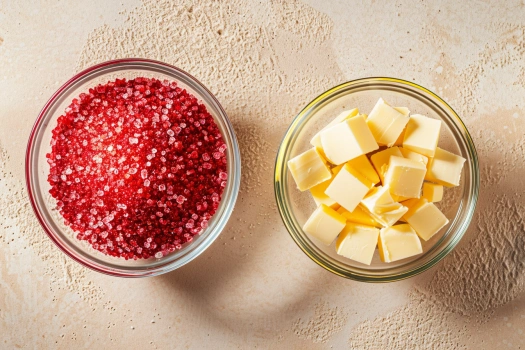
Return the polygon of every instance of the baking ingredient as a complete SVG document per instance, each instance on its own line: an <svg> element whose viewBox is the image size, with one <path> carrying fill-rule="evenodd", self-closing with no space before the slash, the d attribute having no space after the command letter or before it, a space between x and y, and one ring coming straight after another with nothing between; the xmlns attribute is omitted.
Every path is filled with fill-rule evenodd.
<svg viewBox="0 0 525 350"><path fill-rule="evenodd" d="M390 192L396 195L411 198L419 198L426 171L425 165L420 162L396 156L391 156L388 166L387 172L385 173L384 184L390 186Z"/></svg>
<svg viewBox="0 0 525 350"><path fill-rule="evenodd" d="M303 227L303 230L326 245L330 245L345 226L346 222L345 218L343 217L331 208L323 204L321 204L312 214Z"/></svg>
<svg viewBox="0 0 525 350"><path fill-rule="evenodd" d="M465 158L454 154L437 147L434 157L430 159L428 166L428 170L425 177L426 180L450 187L458 186L460 181L462 169L465 161Z"/></svg>
<svg viewBox="0 0 525 350"><path fill-rule="evenodd" d="M390 147L395 143L410 119L408 115L392 107L381 98L380 98L370 113L367 119L367 123L374 137L378 144Z"/></svg>
<svg viewBox="0 0 525 350"><path fill-rule="evenodd" d="M423 184L422 197L426 199L427 201L432 202L438 202L442 200L443 196L443 186L441 185L428 182L424 182Z"/></svg>
<svg viewBox="0 0 525 350"><path fill-rule="evenodd" d="M386 172L389 161L391 156L403 157L403 155L398 147L394 146L383 150L373 154L370 159L375 169L381 180L382 184L384 184L384 176Z"/></svg>
<svg viewBox="0 0 525 350"><path fill-rule="evenodd" d="M359 115L337 124L321 132L321 138L322 148L328 160L335 165L341 164L359 156L375 150L379 147L368 127L363 115Z"/></svg>
<svg viewBox="0 0 525 350"><path fill-rule="evenodd" d="M371 182L375 185L375 184L379 183L380 179L377 173L372 165L366 155L362 155L353 159L346 163L367 178Z"/></svg>
<svg viewBox="0 0 525 350"><path fill-rule="evenodd" d="M368 265L370 265L377 245L379 233L379 229L371 226L368 226L351 223L347 223L340 234L336 242L336 253L349 259Z"/></svg>
<svg viewBox="0 0 525 350"><path fill-rule="evenodd" d="M378 245L378 249L380 257L383 262L391 262L407 258L422 253L422 245L414 229L409 224L400 224L385 228L380 230Z"/></svg>
<svg viewBox="0 0 525 350"><path fill-rule="evenodd" d="M314 135L310 142L312 146L323 149L322 148L321 139L320 135L322 131L327 129L334 125L338 124L355 116L358 115L359 112L357 108L341 112L338 116L337 116L322 129Z"/></svg>
<svg viewBox="0 0 525 350"><path fill-rule="evenodd" d="M433 157L438 143L441 125L441 121L436 119L429 118L425 116L417 114L412 114L406 128L403 143L404 148L414 151L429 157Z"/></svg>
<svg viewBox="0 0 525 350"><path fill-rule="evenodd" d="M299 190L304 191L331 178L331 172L325 161L316 148L312 148L307 151L299 155L288 161L288 167L294 179Z"/></svg>
<svg viewBox="0 0 525 350"><path fill-rule="evenodd" d="M328 196L347 210L352 212L355 208L373 186L372 182L348 164L345 164L328 187L325 192Z"/></svg>
<svg viewBox="0 0 525 350"><path fill-rule="evenodd" d="M410 149L400 147L399 149L401 153L404 158L411 159L423 163L426 167L428 163L428 157L414 151L408 150Z"/></svg>
<svg viewBox="0 0 525 350"><path fill-rule="evenodd" d="M379 227L383 227L380 223L375 220L367 210L358 205L352 212L350 212L342 207L336 210L341 215L349 222L370 226Z"/></svg>
<svg viewBox="0 0 525 350"><path fill-rule="evenodd" d="M428 202L425 198L421 198L411 205L404 217L408 224L415 230L419 237L427 241L449 222L445 215L432 203Z"/></svg>
<svg viewBox="0 0 525 350"><path fill-rule="evenodd" d="M393 226L408 210L408 208L399 203L394 201L390 193L389 185L374 187L362 200L360 206L364 207L376 221L385 227Z"/></svg>
<svg viewBox="0 0 525 350"><path fill-rule="evenodd" d="M92 88L73 100L52 131L51 152L46 155L50 168L48 179L51 186L50 193L57 201L57 207L67 225L73 229L78 239L88 242L95 249L107 255L131 259L155 257L160 258L178 249L206 228L208 222L218 208L228 175L226 171L226 145L213 118L197 98L170 81L138 77L130 80L118 79Z"/></svg>

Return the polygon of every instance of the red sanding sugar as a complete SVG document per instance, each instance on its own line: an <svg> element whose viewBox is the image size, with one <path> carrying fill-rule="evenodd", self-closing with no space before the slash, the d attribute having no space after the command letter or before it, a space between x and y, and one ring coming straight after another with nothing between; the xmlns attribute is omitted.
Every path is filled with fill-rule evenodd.
<svg viewBox="0 0 525 350"><path fill-rule="evenodd" d="M218 207L227 179L226 162L226 145L214 120L197 98L172 82L148 78L137 78L130 80L120 79L95 87L75 98L58 121L52 133L52 151L46 155L50 168L48 179L51 186L50 193L57 201L57 207L67 225L74 230L78 239L87 241L96 249L108 255L130 259L161 257L180 248L204 229Z"/></svg>

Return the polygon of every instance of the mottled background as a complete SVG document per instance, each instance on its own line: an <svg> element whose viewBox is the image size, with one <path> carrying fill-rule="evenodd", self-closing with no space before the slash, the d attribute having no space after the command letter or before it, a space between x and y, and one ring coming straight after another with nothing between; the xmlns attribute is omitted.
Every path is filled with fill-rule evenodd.
<svg viewBox="0 0 525 350"><path fill-rule="evenodd" d="M426 348L517 349L525 346L525 208L523 175L525 163L525 0L496 1L286 1L170 1L164 0L0 1L0 348L205 348L323 348L386 349ZM243 179L237 207L222 236L198 259L171 274L148 279L126 280L99 275L75 264L50 243L32 215L23 180L23 158L30 129L42 105L59 86L80 69L108 59L133 56L162 60L191 72L216 94L233 122L239 138L243 160ZM379 285L357 283L331 275L308 259L288 236L277 213L272 190L273 161L280 140L295 114L317 94L339 83L358 77L389 75L416 82L437 92L461 114L475 141L480 158L481 192L477 213L466 236L452 254L428 272L406 281Z"/></svg>

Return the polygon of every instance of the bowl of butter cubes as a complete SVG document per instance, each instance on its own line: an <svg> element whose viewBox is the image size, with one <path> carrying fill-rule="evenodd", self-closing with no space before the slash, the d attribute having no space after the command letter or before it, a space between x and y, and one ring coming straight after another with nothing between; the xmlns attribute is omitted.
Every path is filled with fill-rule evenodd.
<svg viewBox="0 0 525 350"><path fill-rule="evenodd" d="M284 136L276 158L274 188L279 211L286 227L294 241L311 259L324 268L340 276L364 282L390 282L414 276L430 268L452 251L469 227L476 205L479 189L479 172L476 151L471 136L457 113L441 98L429 90L411 82L393 78L365 78L344 83L325 92L308 104L295 118Z"/></svg>

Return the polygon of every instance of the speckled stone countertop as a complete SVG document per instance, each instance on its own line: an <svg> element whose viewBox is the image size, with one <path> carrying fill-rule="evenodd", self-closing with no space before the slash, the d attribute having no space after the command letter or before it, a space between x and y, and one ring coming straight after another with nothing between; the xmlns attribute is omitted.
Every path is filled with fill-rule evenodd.
<svg viewBox="0 0 525 350"><path fill-rule="evenodd" d="M522 177L525 167L525 1L373 1L367 2L331 1L252 2L248 0L183 2L163 0L81 1L0 1L0 335L0 348L247 348L320 349L324 348L383 349L431 348L516 349L525 347L525 182ZM47 238L32 214L25 191L23 162L28 134L40 109L55 90L75 73L97 62L120 57L144 57L165 61L192 73L214 92L230 116L239 138L243 160L243 177L237 208L221 237L199 258L176 271L156 278L128 280L109 277L87 270L67 258ZM480 156L481 192L476 214L469 231L452 254L426 273L405 281L376 285L359 283L336 277L313 263L295 246L281 223L273 197L272 178L274 155L286 128L297 112L318 93L344 81L369 76L393 76L412 81L434 90L453 106L469 128Z"/></svg>

